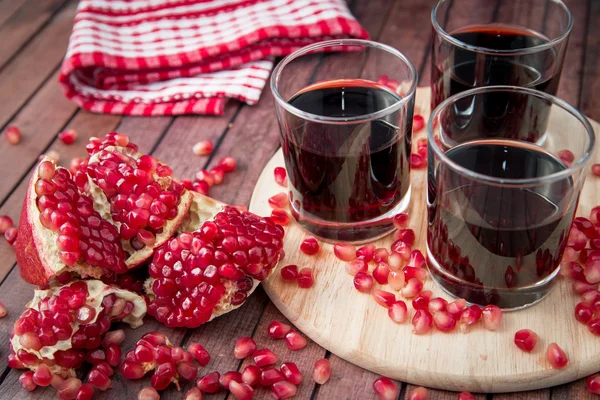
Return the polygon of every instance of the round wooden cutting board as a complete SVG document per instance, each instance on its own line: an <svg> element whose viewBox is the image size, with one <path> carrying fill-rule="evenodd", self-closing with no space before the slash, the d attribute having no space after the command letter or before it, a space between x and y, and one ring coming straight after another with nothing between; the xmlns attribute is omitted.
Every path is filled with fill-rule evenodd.
<svg viewBox="0 0 600 400"><path fill-rule="evenodd" d="M562 384L600 371L600 337L593 336L586 327L574 320L573 311L579 297L573 293L569 282L562 279L546 299L527 309L504 314L501 328L495 332L485 331L479 323L465 335L457 329L448 335L432 328L430 333L421 336L412 334L411 314L407 322L399 326L389 319L386 309L378 305L370 295L358 292L353 285L353 278L345 272L344 263L334 256L332 245L322 242L320 252L313 256L308 256L299 251L300 242L309 235L292 219L287 229L284 248L287 255L278 268L291 264L312 267L316 282L311 289L302 289L293 284L283 281L278 271L263 283L265 290L278 309L303 332L320 345L348 361L379 374L414 384L457 391L466 390L476 392L507 392L528 390ZM426 220L426 171L422 169L412 172L411 227L417 235L415 246L425 254ZM250 203L250 211L267 217L271 212L267 199L285 190L274 182L273 173L275 167L284 165L281 149L271 159L260 176ZM587 179L577 214L588 217L592 207L600 203L600 178L590 175ZM545 360L546 346L555 341L566 351L571 361L563 370L552 370ZM528 354L521 351L513 343L514 332L528 327L539 333L540 339L534 351ZM429 113L429 88L420 88L417 92L416 112L427 118ZM449 298L428 277L424 287L433 291L435 296ZM374 243L378 247L389 247L393 239L389 236ZM413 142L426 135L424 128L413 137ZM552 130L561 123L551 119ZM600 132L600 124L592 122L596 132ZM382 289L394 292L385 284Z"/></svg>

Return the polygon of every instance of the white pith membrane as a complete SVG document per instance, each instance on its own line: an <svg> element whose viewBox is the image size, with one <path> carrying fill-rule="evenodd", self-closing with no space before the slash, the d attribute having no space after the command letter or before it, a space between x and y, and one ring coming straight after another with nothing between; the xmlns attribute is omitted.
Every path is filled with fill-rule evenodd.
<svg viewBox="0 0 600 400"><path fill-rule="evenodd" d="M96 312L94 317L87 325L95 323L103 310L102 301L104 297L113 293L119 298L131 302L134 306L130 314L125 317L122 321L127 323L133 328L137 328L143 324L143 318L146 313L146 303L144 298L135 293L106 284L98 280L85 280L88 291L88 296L85 304L93 308ZM40 359L44 359L54 360L54 354L58 351L64 351L72 348L71 337L67 340L59 340L54 346L43 346L39 351L23 348L19 340L21 336L15 334L11 340L11 344L16 357L17 351L22 350L35 355ZM77 281L73 281L65 285L51 287L43 290L39 289L34 291L34 297L26 306L27 309L31 308L39 311L40 302L45 298L51 297L57 294L61 288L66 287ZM56 374L66 377L76 376L74 369L67 369L56 364L49 366L51 371ZM75 320L72 325L74 334L81 325ZM35 371L38 366L28 366L27 368Z"/></svg>
<svg viewBox="0 0 600 400"><path fill-rule="evenodd" d="M193 194L188 190L184 190L180 197L179 203L177 207L178 211L177 217L170 220L165 220L162 233L156 234L156 243L151 247L145 246L139 250L135 250L131 245L130 241L121 239L121 244L124 250L130 255L125 261L126 265L130 268L135 267L151 257L155 248L159 247L173 236L179 227L183 219L187 216L193 201ZM93 200L95 210L100 214L102 218L108 221L115 226L119 230L121 223L113 220L110 210L111 206L109 201L102 189L93 182L92 178L88 176L88 192ZM110 152L118 152L137 160L143 155L127 147L109 146L90 157L88 165L100 161L100 155L103 151ZM159 177L155 172L154 177L155 181L164 189L168 188L175 178L171 177Z"/></svg>

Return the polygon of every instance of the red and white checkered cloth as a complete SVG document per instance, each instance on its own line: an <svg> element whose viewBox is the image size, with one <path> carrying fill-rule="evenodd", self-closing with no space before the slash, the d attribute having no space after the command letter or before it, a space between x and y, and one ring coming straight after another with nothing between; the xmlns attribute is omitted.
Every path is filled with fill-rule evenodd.
<svg viewBox="0 0 600 400"><path fill-rule="evenodd" d="M223 114L227 98L234 98L250 104L256 103L273 67L273 57L286 55L308 44L327 39L351 37L368 39L368 34L352 16L344 0L81 0L75 19L73 30L59 79L66 96L85 109L101 113L133 115Z"/></svg>

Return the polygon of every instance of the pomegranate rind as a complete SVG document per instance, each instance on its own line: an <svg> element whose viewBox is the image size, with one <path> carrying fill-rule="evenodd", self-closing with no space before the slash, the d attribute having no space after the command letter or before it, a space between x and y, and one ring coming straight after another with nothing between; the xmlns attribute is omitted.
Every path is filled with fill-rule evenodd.
<svg viewBox="0 0 600 400"><path fill-rule="evenodd" d="M177 231L178 233L195 231L202 226L204 222L211 220L226 206L226 204L197 192L192 192L192 199L190 207L187 213L184 217Z"/></svg>
<svg viewBox="0 0 600 400"><path fill-rule="evenodd" d="M36 204L37 195L34 188L39 176L37 165L31 178L21 211L18 235L14 247L20 274L23 280L34 285L44 285L48 283L57 275L67 270L78 273L82 277L100 278L108 271L104 268L93 266L78 261L72 268L62 262L58 256L59 251L56 245L57 233L43 226L40 220L40 212ZM49 161L55 164L52 159L45 157L39 162Z"/></svg>
<svg viewBox="0 0 600 400"><path fill-rule="evenodd" d="M133 328L137 328L143 324L143 318L146 313L146 303L143 297L133 292L109 285L99 280L85 280L88 290L88 296L86 300L86 305L96 310L95 316L89 323L95 323L103 308L102 301L106 296L114 293L117 297L133 303L134 307L129 315L126 316L122 321L127 323ZM67 340L58 341L54 346L45 346L38 350L26 349L28 353L36 355L39 358L54 359L54 352L68 350L72 348L71 337ZM35 290L33 299L26 306L26 308L31 308L39 311L39 306L41 301L46 298L51 297L59 293L60 289L66 286L70 286L72 282L66 285L54 286L47 289ZM20 343L20 335L14 335L11 340L11 345L15 354L21 349L25 350ZM77 321L71 323L74 333L80 325Z"/></svg>
<svg viewBox="0 0 600 400"><path fill-rule="evenodd" d="M128 268L133 269L152 257L155 248L159 247L172 237L177 231L185 217L187 216L193 201L193 196L192 192L188 190L184 190L181 195L179 203L177 207L178 211L176 217L170 220L166 220L162 232L156 235L156 242L152 247L146 246L138 250L133 249L129 241L121 240L122 248L131 255L125 261ZM121 224L113 219L110 210L110 202L100 187L93 182L92 178L88 176L88 191L94 202L94 209L99 212L102 218L108 221L119 229ZM135 159L139 159L143 154L136 152L130 148L114 146L109 146L101 151L112 152L119 152ZM169 187L174 180L172 177L160 177L155 174L155 181L163 188ZM100 160L101 150L91 157L88 164L92 164Z"/></svg>

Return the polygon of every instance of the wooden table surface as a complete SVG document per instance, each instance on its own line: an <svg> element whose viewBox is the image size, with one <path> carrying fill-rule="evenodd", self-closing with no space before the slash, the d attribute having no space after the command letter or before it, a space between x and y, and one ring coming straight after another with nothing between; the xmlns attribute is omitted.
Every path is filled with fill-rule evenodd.
<svg viewBox="0 0 600 400"><path fill-rule="evenodd" d="M30 173L40 154L54 149L61 154L61 163L67 166L72 157L85 155L84 145L89 137L102 135L113 130L129 134L143 152L147 152L172 165L176 177L191 178L197 170L213 166L222 156L231 155L237 160L238 169L226 177L224 184L210 189L213 197L232 204L248 204L255 183L264 165L279 147L279 136L271 92L265 89L258 104L250 107L231 101L223 117L127 117L93 114L79 109L64 97L57 83L59 67L66 49L77 3L69 0L0 0L0 130L13 123L20 128L24 137L19 146L12 146L0 139L0 214L7 214L17 221ZM302 351L291 353L282 341L273 341L266 335L266 327L274 319L286 320L260 288L240 309L194 330L168 329L150 318L136 331L129 330L123 349L128 351L144 332L159 330L168 334L172 341L183 346L192 341L200 341L212 355L212 362L200 372L237 370L243 364L232 357L233 344L238 336L252 336L260 346L270 346L282 359L296 362L305 376L296 399L375 399L371 386L376 375L344 361L312 342ZM429 85L430 61L430 14L434 0L349 0L351 10L375 40L389 44L406 54L418 68L421 85ZM600 0L567 0L575 21L563 70L558 95L595 120L600 121ZM0 298L10 313L0 323L0 374L0 398L52 398L56 394L54 388L38 388L31 395L22 390L18 382L19 373L6 366L9 333L25 304L32 296L33 288L20 280L13 250L4 240L0 240ZM584 380L562 386L538 391L508 394L478 395L478 399L590 399L596 397L586 392ZM113 378L113 389L95 397L105 399L133 399L141 387L149 384L149 377L139 381L125 381L116 374ZM332 373L330 381L322 386L315 385L310 378L314 361L323 357L330 358ZM190 147L200 139L211 139L215 145L213 155L202 157L193 156ZM80 135L75 145L65 146L56 137L63 129L76 129ZM514 0L498 0L491 15L481 15L491 20ZM430 399L455 399L458 393L430 390ZM162 399L178 399L184 396L172 389L163 393ZM478 12L474 10L452 10L450 18L460 18L461 14ZM402 389L399 399L404 399L413 386L400 383ZM204 399L228 399L228 393L223 391ZM271 398L267 390L258 390L254 398Z"/></svg>

